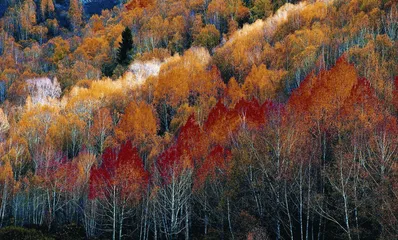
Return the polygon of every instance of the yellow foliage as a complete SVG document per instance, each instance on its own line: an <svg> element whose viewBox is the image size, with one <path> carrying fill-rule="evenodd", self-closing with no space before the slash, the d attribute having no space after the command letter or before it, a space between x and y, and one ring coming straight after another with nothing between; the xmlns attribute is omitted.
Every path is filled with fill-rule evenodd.
<svg viewBox="0 0 398 240"><path fill-rule="evenodd" d="M120 142L131 140L139 145L151 142L151 138L155 136L157 132L157 122L155 114L151 106L142 101L138 103L134 101L129 104L126 109L124 114L121 118L120 122L115 131L116 135Z"/></svg>
<svg viewBox="0 0 398 240"><path fill-rule="evenodd" d="M258 99L260 102L264 102L266 100L274 100L281 88L281 82L286 74L286 72L282 70L269 70L263 63L258 67L254 65L251 71L247 77L244 84L243 84L242 88L246 96L249 100L254 97Z"/></svg>
<svg viewBox="0 0 398 240"><path fill-rule="evenodd" d="M209 54L204 48L194 48L189 50L181 57L177 55L168 60L161 68L154 94L155 100L156 102L165 101L175 108L182 103L187 101L191 88L193 92L203 93L212 87L210 81L205 70L210 58Z"/></svg>

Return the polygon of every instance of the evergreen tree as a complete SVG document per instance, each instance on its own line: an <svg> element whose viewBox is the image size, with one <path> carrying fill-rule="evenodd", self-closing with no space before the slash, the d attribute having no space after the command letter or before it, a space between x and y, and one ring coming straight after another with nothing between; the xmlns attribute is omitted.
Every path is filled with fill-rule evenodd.
<svg viewBox="0 0 398 240"><path fill-rule="evenodd" d="M132 33L131 31L127 26L124 31L122 33L122 42L119 43L120 47L119 45L117 60L119 64L124 65L128 65L132 59L133 42L132 37Z"/></svg>

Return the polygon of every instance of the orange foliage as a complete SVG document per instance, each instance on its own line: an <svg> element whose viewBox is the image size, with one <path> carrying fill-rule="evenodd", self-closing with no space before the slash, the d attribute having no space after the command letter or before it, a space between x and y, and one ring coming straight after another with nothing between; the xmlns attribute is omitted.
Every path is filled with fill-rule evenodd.
<svg viewBox="0 0 398 240"><path fill-rule="evenodd" d="M208 70L206 69L210 57L207 51L202 48L195 48L185 52L183 57L176 56L168 60L169 61L162 65L154 92L155 102L159 103L159 102L164 101L173 107L177 107L183 103L188 102L188 97L195 99L199 97L207 101L211 96L216 96L224 87L217 69L218 68L212 67Z"/></svg>
<svg viewBox="0 0 398 240"><path fill-rule="evenodd" d="M208 135L209 139L210 137L210 142L221 144L219 145L224 146L229 142L231 134L236 130L240 123L237 111L227 109L224 105L220 99L214 108L212 108L204 125L204 130Z"/></svg>
<svg viewBox="0 0 398 240"><path fill-rule="evenodd" d="M251 71L245 80L245 82L242 87L245 92L246 98L250 99L254 97L258 99L259 101L263 102L266 100L270 100L275 99L282 87L282 81L287 72L281 70L277 71L273 70L268 70L264 63L259 66L253 65L253 66Z"/></svg>
<svg viewBox="0 0 398 240"><path fill-rule="evenodd" d="M347 99L344 104L343 111L343 120L348 122L351 124L343 124L343 127L352 127L352 125L356 125L359 129L364 130L372 130L384 117L383 115L385 114L383 104L376 96L374 89L371 87L369 82L365 79L358 79L357 83L353 87L350 95Z"/></svg>
<svg viewBox="0 0 398 240"><path fill-rule="evenodd" d="M233 76L229 81L227 90L226 97L229 101L230 105L233 106L241 99L245 96L245 94Z"/></svg>
<svg viewBox="0 0 398 240"><path fill-rule="evenodd" d="M132 10L136 8L145 8L152 4L153 4L153 0L132 0L125 4L125 8L128 10Z"/></svg>
<svg viewBox="0 0 398 240"><path fill-rule="evenodd" d="M177 67L171 69L166 72L161 70L156 88L154 94L155 100L159 102L163 100L169 103L171 106L176 107L188 98L189 91L188 84L188 74L187 70L183 66Z"/></svg>
<svg viewBox="0 0 398 240"><path fill-rule="evenodd" d="M116 129L116 135L119 141L122 142L129 140L132 140L135 144L142 145L140 144L150 143L153 138L157 132L157 120L152 107L144 102L131 102L127 107L124 114L121 118L120 122Z"/></svg>
<svg viewBox="0 0 398 240"><path fill-rule="evenodd" d="M298 116L302 115L315 120L319 120L322 118L331 119L338 116L338 110L343 106L344 102L351 94L351 90L357 81L357 75L354 67L348 63L344 57L341 57L337 62L335 66L329 71L323 71L318 74L318 76L310 75L302 82L299 88L295 90L289 100L288 105L289 111L296 112Z"/></svg>

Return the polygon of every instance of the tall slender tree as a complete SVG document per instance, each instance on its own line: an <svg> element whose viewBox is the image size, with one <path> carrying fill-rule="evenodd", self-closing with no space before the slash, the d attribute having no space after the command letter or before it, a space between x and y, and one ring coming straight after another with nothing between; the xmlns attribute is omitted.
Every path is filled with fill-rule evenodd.
<svg viewBox="0 0 398 240"><path fill-rule="evenodd" d="M118 63L122 65L128 65L132 59L133 42L131 30L127 27L126 27L124 31L122 33L122 42L119 43L119 46L117 58Z"/></svg>

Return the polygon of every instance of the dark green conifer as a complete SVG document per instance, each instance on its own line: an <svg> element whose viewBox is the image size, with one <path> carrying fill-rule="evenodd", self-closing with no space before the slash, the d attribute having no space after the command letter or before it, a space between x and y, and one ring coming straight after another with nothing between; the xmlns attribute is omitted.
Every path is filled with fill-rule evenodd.
<svg viewBox="0 0 398 240"><path fill-rule="evenodd" d="M132 59L133 42L131 29L130 31L130 29L127 26L124 31L122 33L122 42L119 43L119 46L117 60L118 63L125 66L129 64Z"/></svg>

